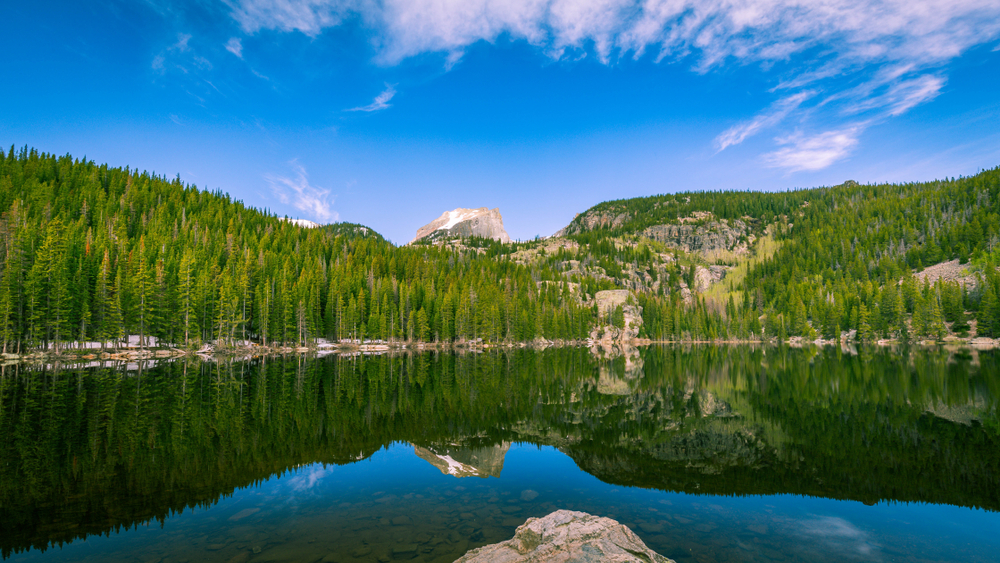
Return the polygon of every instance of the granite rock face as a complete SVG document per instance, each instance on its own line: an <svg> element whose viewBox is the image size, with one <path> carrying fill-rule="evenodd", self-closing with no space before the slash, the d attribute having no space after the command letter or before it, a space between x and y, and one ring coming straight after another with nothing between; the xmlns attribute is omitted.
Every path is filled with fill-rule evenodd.
<svg viewBox="0 0 1000 563"><path fill-rule="evenodd" d="M673 561L651 550L630 529L614 520L577 511L559 510L541 518L530 518L517 529L513 539L471 550L455 563L567 563L571 562L658 563L673 563Z"/></svg>
<svg viewBox="0 0 1000 563"><path fill-rule="evenodd" d="M475 236L497 240L506 243L512 242L504 228L502 218L498 208L490 209L483 207L475 209L460 208L445 212L437 219L419 229L411 243L422 239L435 240L446 238L461 238Z"/></svg>
<svg viewBox="0 0 1000 563"><path fill-rule="evenodd" d="M602 290L595 293L595 299L601 319L606 319L619 305L623 308L625 326L620 328L601 323L592 330L590 337L592 341L604 343L608 345L623 342L629 342L636 338L643 323L642 314L642 308L636 304L634 298L629 302L632 295L629 290Z"/></svg>
<svg viewBox="0 0 1000 563"><path fill-rule="evenodd" d="M574 221L569 224L552 235L552 238L561 237L586 232L600 228L615 228L620 226L632 216L626 213L618 213L612 212L589 213L584 214L583 218L578 221L580 214L574 217Z"/></svg>
<svg viewBox="0 0 1000 563"><path fill-rule="evenodd" d="M742 221L736 220L731 222L719 221L712 221L701 224L672 224L656 225L643 230L643 235L671 246L682 249L687 252L705 252L719 250L735 250L750 232L749 227Z"/></svg>

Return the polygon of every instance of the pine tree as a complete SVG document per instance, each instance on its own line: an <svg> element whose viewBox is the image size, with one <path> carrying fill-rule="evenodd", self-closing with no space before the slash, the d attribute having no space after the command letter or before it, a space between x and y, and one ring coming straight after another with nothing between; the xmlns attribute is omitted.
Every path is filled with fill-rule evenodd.
<svg viewBox="0 0 1000 563"><path fill-rule="evenodd" d="M42 341L45 347L50 341L58 354L60 341L69 334L69 282L65 264L65 244L63 223L57 217L52 219L46 229L46 234L29 275L29 300L31 311L30 321L35 328L35 339Z"/></svg>
<svg viewBox="0 0 1000 563"><path fill-rule="evenodd" d="M922 294L918 294L915 298L912 319L912 329L915 336L920 337L927 335L929 332L929 321L927 300Z"/></svg>
<svg viewBox="0 0 1000 563"><path fill-rule="evenodd" d="M255 293L255 299L256 303L254 310L257 316L256 323L257 334L264 346L269 346L271 332L272 297L270 278L260 282Z"/></svg>
<svg viewBox="0 0 1000 563"><path fill-rule="evenodd" d="M927 322L926 325L927 334L933 336L938 339L942 338L948 333L944 323L944 317L937 297L932 291L927 300L926 309Z"/></svg>
<svg viewBox="0 0 1000 563"><path fill-rule="evenodd" d="M8 244L6 259L0 281L0 338L3 342L2 352L6 354L13 349L12 345L17 336L17 324L16 320L19 279L18 281L20 267L19 258L12 252L13 244Z"/></svg>
<svg viewBox="0 0 1000 563"><path fill-rule="evenodd" d="M800 298L796 298L792 311L792 316L791 320L792 324L792 334L799 336L808 336L810 330L807 321L807 314L805 305Z"/></svg>
<svg viewBox="0 0 1000 563"><path fill-rule="evenodd" d="M858 320L857 337L860 342L870 342L874 341L875 337L870 320L870 312L863 302L858 307Z"/></svg>
<svg viewBox="0 0 1000 563"><path fill-rule="evenodd" d="M988 286L983 289L983 295L977 317L977 336L996 337L998 334L997 328L1000 323L1000 301L997 297L995 288Z"/></svg>
<svg viewBox="0 0 1000 563"><path fill-rule="evenodd" d="M422 307L417 311L416 320L416 327L417 338L421 341L429 341L430 337L430 328L428 324L426 311Z"/></svg>
<svg viewBox="0 0 1000 563"><path fill-rule="evenodd" d="M125 337L125 325L123 315L123 310L121 297L124 290L125 283L124 278L124 269L120 264L116 271L114 290L107 293L107 301L104 306L106 318L105 325L105 331L102 335L103 340L114 340L116 349L119 342Z"/></svg>
<svg viewBox="0 0 1000 563"><path fill-rule="evenodd" d="M134 263L134 272L131 280L134 293L136 321L139 334L139 345L143 348L148 344L147 338L150 327L154 322L153 307L155 286L146 261L145 237L140 237L138 251L133 255Z"/></svg>
<svg viewBox="0 0 1000 563"><path fill-rule="evenodd" d="M90 309L91 305L90 288L85 269L84 258L81 256L76 278L78 288L74 295L74 299L78 304L79 309L77 314L79 333L78 339L82 342L86 342L91 331L92 314Z"/></svg>
<svg viewBox="0 0 1000 563"><path fill-rule="evenodd" d="M178 282L177 304L179 319L183 332L184 343L186 347L190 345L190 338L194 322L195 310L195 277L194 273L195 263L193 254L190 250L186 249L183 254L180 262Z"/></svg>

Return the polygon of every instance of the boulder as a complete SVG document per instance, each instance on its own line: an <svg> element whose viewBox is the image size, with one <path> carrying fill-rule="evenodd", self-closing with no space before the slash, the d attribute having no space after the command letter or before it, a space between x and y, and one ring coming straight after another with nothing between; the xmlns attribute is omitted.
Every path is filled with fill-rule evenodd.
<svg viewBox="0 0 1000 563"><path fill-rule="evenodd" d="M530 518L522 525L518 527L512 539L471 550L455 563L475 563L594 562L603 561L619 563L633 562L640 563L673 563L671 560L651 550L630 529L614 520L577 511L559 510L541 518Z"/></svg>

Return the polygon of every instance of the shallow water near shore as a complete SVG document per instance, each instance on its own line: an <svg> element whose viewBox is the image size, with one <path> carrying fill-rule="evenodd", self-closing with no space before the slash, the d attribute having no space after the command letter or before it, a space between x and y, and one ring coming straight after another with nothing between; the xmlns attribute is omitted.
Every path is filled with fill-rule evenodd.
<svg viewBox="0 0 1000 563"><path fill-rule="evenodd" d="M1000 552L999 455L996 409L1000 379L992 353L843 356L833 351L691 347L645 349L628 358L600 359L580 349L479 355L429 354L397 358L284 360L213 365L190 363L159 367L152 371L80 370L5 372L0 377L0 443L4 461L0 502L0 544L11 561L272 562L452 561L471 548L508 539L526 518L568 508L614 518L632 528L651 548L678 561L993 561Z"/></svg>

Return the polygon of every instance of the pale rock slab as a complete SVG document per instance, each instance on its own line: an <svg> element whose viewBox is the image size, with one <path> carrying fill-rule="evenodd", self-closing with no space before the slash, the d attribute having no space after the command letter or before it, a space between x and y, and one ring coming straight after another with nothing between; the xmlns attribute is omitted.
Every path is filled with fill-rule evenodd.
<svg viewBox="0 0 1000 563"><path fill-rule="evenodd" d="M513 539L471 550L455 563L586 563L593 562L634 563L674 563L673 561L651 550L630 529L614 520L577 511L559 510L541 518L530 518L517 529Z"/></svg>

